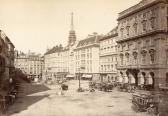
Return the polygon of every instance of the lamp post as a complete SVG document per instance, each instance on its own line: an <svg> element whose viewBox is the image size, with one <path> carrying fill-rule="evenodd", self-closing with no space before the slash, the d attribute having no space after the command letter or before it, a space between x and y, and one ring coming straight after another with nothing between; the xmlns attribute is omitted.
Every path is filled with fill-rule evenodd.
<svg viewBox="0 0 168 116"><path fill-rule="evenodd" d="M79 90L81 88L80 77L80 68L77 70L79 70L79 74L78 78L79 82Z"/></svg>
<svg viewBox="0 0 168 116"><path fill-rule="evenodd" d="M81 77L80 76L81 72L80 74L81 69L85 69L86 68L82 66L80 67L79 68L79 75L78 79L79 81L79 85L78 92L82 92L81 85Z"/></svg>

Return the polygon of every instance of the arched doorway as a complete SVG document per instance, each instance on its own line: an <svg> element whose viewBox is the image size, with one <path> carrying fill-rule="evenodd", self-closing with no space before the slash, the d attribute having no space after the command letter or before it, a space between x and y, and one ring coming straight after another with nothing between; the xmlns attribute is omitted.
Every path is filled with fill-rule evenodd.
<svg viewBox="0 0 168 116"><path fill-rule="evenodd" d="M154 73L155 72L150 72L150 76L152 77L153 84L152 82L152 88L154 89L155 84Z"/></svg>
<svg viewBox="0 0 168 116"><path fill-rule="evenodd" d="M130 74L128 73L132 74L135 79L135 85L138 86L138 73L140 72L139 69L127 69L126 74Z"/></svg>
<svg viewBox="0 0 168 116"><path fill-rule="evenodd" d="M147 79L145 78L146 74L145 72L142 72L142 75L144 79L144 85L146 83Z"/></svg>

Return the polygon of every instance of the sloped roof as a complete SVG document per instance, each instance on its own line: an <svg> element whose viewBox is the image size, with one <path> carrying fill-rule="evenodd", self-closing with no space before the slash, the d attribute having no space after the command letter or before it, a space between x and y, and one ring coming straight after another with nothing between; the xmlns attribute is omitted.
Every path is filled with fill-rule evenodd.
<svg viewBox="0 0 168 116"><path fill-rule="evenodd" d="M60 48L60 46L58 47L59 46L54 46L54 47L47 51L44 55L55 53L57 52L61 52L63 49L62 45Z"/></svg>
<svg viewBox="0 0 168 116"><path fill-rule="evenodd" d="M100 41L113 37L118 36L118 31L117 33L118 26L117 26L114 28L108 33L106 35L100 39Z"/></svg>
<svg viewBox="0 0 168 116"><path fill-rule="evenodd" d="M95 44L99 43L99 40L103 37L99 35L92 35L94 36L90 36L87 38L79 41L79 42L77 46L77 48L82 47L83 47Z"/></svg>

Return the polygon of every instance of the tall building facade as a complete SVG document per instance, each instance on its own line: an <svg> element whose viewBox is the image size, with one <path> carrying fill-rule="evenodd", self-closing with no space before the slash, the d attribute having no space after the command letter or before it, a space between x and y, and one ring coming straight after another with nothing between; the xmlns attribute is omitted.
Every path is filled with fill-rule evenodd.
<svg viewBox="0 0 168 116"><path fill-rule="evenodd" d="M118 38L117 27L114 28L114 29L107 34L101 39L100 40L100 53L99 57L100 61L100 68L99 66L100 72L100 81L105 82L112 81L116 81L117 79L117 56L118 58L117 51L117 45L116 41Z"/></svg>
<svg viewBox="0 0 168 116"><path fill-rule="evenodd" d="M146 84L151 84L153 88L157 88L160 84L165 85L168 81L168 37L167 39L168 33L167 35L168 27L168 17L167 19L168 11L168 4L167 0L142 0L141 2L136 5L131 7L120 13L119 12L118 23L118 36L119 36L117 41L118 45L118 55L119 61L117 69L118 69L118 73L119 77L127 80L127 78L129 82L134 81L135 85L137 85L141 83Z"/></svg>
<svg viewBox="0 0 168 116"><path fill-rule="evenodd" d="M35 78L42 78L42 74L44 65L44 58L39 54L32 53L30 52L26 54L22 52L18 52L20 53L17 53L17 57L15 59L15 67L21 69L19 70L23 70L21 71L28 76L28 78L34 79Z"/></svg>
<svg viewBox="0 0 168 116"><path fill-rule="evenodd" d="M58 47L57 45L56 47L54 47L47 52L45 53L44 58L45 64L44 68L45 66L44 74L46 78L47 80L47 78L56 79L64 77L69 73L69 61L68 63L69 59L69 54L68 49L64 48L61 46Z"/></svg>
<svg viewBox="0 0 168 116"><path fill-rule="evenodd" d="M75 49L75 64L74 62L76 69L75 68L76 75L81 74L82 74L82 77L87 78L93 78L97 79L97 77L99 74L99 40L103 37L99 35L98 36L95 32L95 34L91 35L85 39L79 41L79 43L78 43L76 48Z"/></svg>
<svg viewBox="0 0 168 116"><path fill-rule="evenodd" d="M15 47L11 41L5 33L1 30L0 31L0 80L8 80L10 78L10 74L11 74L15 67L14 66L14 49Z"/></svg>
<svg viewBox="0 0 168 116"><path fill-rule="evenodd" d="M75 32L74 28L73 19L73 12L71 15L71 28L69 32L68 43L66 47L58 46L54 47L46 52L44 55L45 67L44 73L46 76L45 80L46 79L49 78L56 79L65 78L66 76L75 77L75 68L74 61L75 63L74 54L74 50L77 44Z"/></svg>

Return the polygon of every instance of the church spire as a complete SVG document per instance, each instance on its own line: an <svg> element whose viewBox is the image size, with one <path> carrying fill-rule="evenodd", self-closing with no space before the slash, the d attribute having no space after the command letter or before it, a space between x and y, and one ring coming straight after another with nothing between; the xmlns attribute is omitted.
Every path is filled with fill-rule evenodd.
<svg viewBox="0 0 168 116"><path fill-rule="evenodd" d="M74 28L73 19L73 11L71 14L71 30L75 29Z"/></svg>
<svg viewBox="0 0 168 116"><path fill-rule="evenodd" d="M69 34L68 46L74 45L75 41L76 41L76 37L74 28L73 15L73 11L71 14L71 22Z"/></svg>

